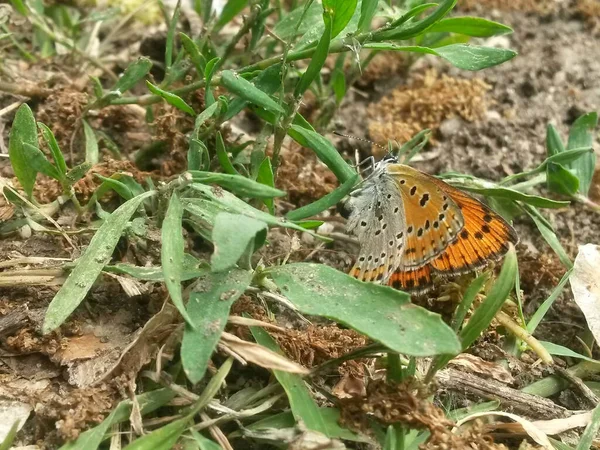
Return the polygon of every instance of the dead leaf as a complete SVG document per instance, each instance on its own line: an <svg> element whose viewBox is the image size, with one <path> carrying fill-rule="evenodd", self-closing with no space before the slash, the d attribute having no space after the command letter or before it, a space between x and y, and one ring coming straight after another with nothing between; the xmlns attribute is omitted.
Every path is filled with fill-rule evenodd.
<svg viewBox="0 0 600 450"><path fill-rule="evenodd" d="M55 358L62 364L67 364L77 360L94 358L109 346L98 338L98 337L92 334L88 334L71 338L65 340L66 344L55 354Z"/></svg>
<svg viewBox="0 0 600 450"><path fill-rule="evenodd" d="M546 434L538 428L531 422L515 414L507 413L505 412L493 411L491 412L475 413L457 422L453 430L454 433L463 424L479 417L496 416L507 417L519 423L527 434L538 444L548 450L554 450L554 448L550 442Z"/></svg>
<svg viewBox="0 0 600 450"><path fill-rule="evenodd" d="M29 416L32 409L30 405L22 402L3 399L4 400L0 400L0 442L4 441L14 423L18 421L17 431L22 428Z"/></svg>
<svg viewBox="0 0 600 450"><path fill-rule="evenodd" d="M573 415L569 417L557 419L537 421L530 422L540 431L548 435L556 435L575 428L584 427L588 425L592 416L592 410L584 413ZM486 428L491 431L500 430L506 430L514 432L526 432L520 423L498 423L490 425Z"/></svg>
<svg viewBox="0 0 600 450"><path fill-rule="evenodd" d="M469 354L463 353L460 354L450 361L449 365L459 367L464 371L476 374L486 378L490 378L506 384L510 384L515 381L510 372L505 368L496 363L486 361L479 357Z"/></svg>
<svg viewBox="0 0 600 450"><path fill-rule="evenodd" d="M245 341L227 332L222 333L220 343L245 360L265 368L306 375L309 373L309 370L290 360L281 355L255 343Z"/></svg>
<svg viewBox="0 0 600 450"><path fill-rule="evenodd" d="M585 244L580 247L574 263L573 271L570 277L570 281L571 287L575 301L585 316L588 326L594 337L596 342L600 343L600 279L598 276L598 267L600 267L600 247L594 244Z"/></svg>

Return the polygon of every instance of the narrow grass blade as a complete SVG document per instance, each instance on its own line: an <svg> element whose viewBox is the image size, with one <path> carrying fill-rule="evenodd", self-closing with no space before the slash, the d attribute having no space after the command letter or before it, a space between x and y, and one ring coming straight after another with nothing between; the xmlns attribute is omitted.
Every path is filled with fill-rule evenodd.
<svg viewBox="0 0 600 450"><path fill-rule="evenodd" d="M374 42L365 44L364 48L376 50L381 50L410 52L435 55L444 59L456 67L464 70L477 71L503 63L515 57L517 53L511 50L492 47L487 47L464 44L453 44L433 49L433 48L417 46L400 46L390 43Z"/></svg>
<svg viewBox="0 0 600 450"><path fill-rule="evenodd" d="M241 197L262 198L269 198L286 196L286 192L248 178L238 174L223 174L211 172L197 171L189 171L194 181L206 184L216 184L231 191Z"/></svg>
<svg viewBox="0 0 600 450"><path fill-rule="evenodd" d="M594 132L598 124L598 115L595 111L579 117L572 125L569 135L567 147L568 150L576 148L587 147L591 147L594 141ZM579 192L586 196L590 188L596 165L596 156L593 151L587 155L571 163L570 166L575 171L578 176L580 181Z"/></svg>
<svg viewBox="0 0 600 450"><path fill-rule="evenodd" d="M483 274L473 280L463 295L463 297L455 312L452 322L452 327L454 331L458 332L460 329L468 312L476 297L489 277L489 274Z"/></svg>
<svg viewBox="0 0 600 450"><path fill-rule="evenodd" d="M472 17L467 16L463 17L454 17L442 19L431 27L427 32L441 32L462 34L473 37L488 37L513 33L513 29L503 24L478 17Z"/></svg>
<svg viewBox="0 0 600 450"><path fill-rule="evenodd" d="M167 70L171 68L172 64L172 58L174 47L174 41L175 31L179 20L181 4L181 0L178 0L174 9L172 17L170 21L169 21L166 40L165 61L165 66Z"/></svg>
<svg viewBox="0 0 600 450"><path fill-rule="evenodd" d="M269 157L265 157L259 166L256 181L260 183L273 189L275 189L275 183L273 170L270 158ZM274 202L272 198L264 198L263 201L272 215L275 215ZM281 191L284 196L286 192Z"/></svg>
<svg viewBox="0 0 600 450"><path fill-rule="evenodd" d="M314 202L287 213L286 218L293 221L297 221L314 216L322 212L339 203L354 187L360 178L361 177L357 174L350 178L340 186L333 191Z"/></svg>
<svg viewBox="0 0 600 450"><path fill-rule="evenodd" d="M11 427L6 434L4 438L0 444L0 450L9 450L12 446L18 430L20 422L17 418L13 423Z"/></svg>
<svg viewBox="0 0 600 450"><path fill-rule="evenodd" d="M182 98L177 95L170 92L165 91L157 86L154 85L148 81L146 81L147 87L152 93L161 97L168 103L180 110L193 116L195 116L195 112Z"/></svg>
<svg viewBox="0 0 600 450"><path fill-rule="evenodd" d="M328 266L306 263L294 263L272 269L270 273L275 283L286 297L303 313L329 318L352 328L387 346L398 353L416 356L430 356L440 354L457 354L461 349L458 338L449 326L444 323L440 316L410 303L409 295L393 288L359 281Z"/></svg>
<svg viewBox="0 0 600 450"><path fill-rule="evenodd" d="M235 265L250 245L253 246L251 252L258 246L253 245L254 240L258 233L262 232L266 232L267 226L265 222L242 215L220 212L216 217L212 235L212 240L214 247L214 252L211 258L211 264L213 272L218 272L229 269Z"/></svg>
<svg viewBox="0 0 600 450"><path fill-rule="evenodd" d="M309 148L315 152L320 161L327 165L341 183L345 183L349 179L353 177L356 173L354 169L346 163L337 150L328 140L316 132L305 128L294 123L288 131L288 134L296 141L303 146Z"/></svg>
<svg viewBox="0 0 600 450"><path fill-rule="evenodd" d="M98 143L95 134L93 130L85 120L82 120L83 125L85 140L85 161L93 165L97 164L99 160L99 154Z"/></svg>
<svg viewBox="0 0 600 450"><path fill-rule="evenodd" d="M586 428L575 450L587 450L591 448L592 443L596 436L600 427L600 404L593 411L591 421Z"/></svg>
<svg viewBox="0 0 600 450"><path fill-rule="evenodd" d="M594 363L600 363L600 361L594 359L584 355L578 353L568 348L551 342L543 341L538 342L552 355L567 357L588 361Z"/></svg>
<svg viewBox="0 0 600 450"><path fill-rule="evenodd" d="M226 173L232 175L238 175L238 172L235 168L227 152L221 133L217 131L216 142L216 151L217 157L221 166Z"/></svg>
<svg viewBox="0 0 600 450"><path fill-rule="evenodd" d="M64 157L61 151L54 135L50 128L44 124L38 121L38 126L41 131L43 136L47 143L56 166L61 175L66 175L68 170Z"/></svg>
<svg viewBox="0 0 600 450"><path fill-rule="evenodd" d="M276 113L283 113L284 111L282 107L269 95L258 88L253 84L244 78L230 70L224 70L221 75L221 82L225 88L247 101L263 108L268 111Z"/></svg>
<svg viewBox="0 0 600 450"><path fill-rule="evenodd" d="M563 276L548 298L540 305L527 324L526 328L529 333L533 334L537 327L560 294L564 288L573 270L571 267Z"/></svg>
<svg viewBox="0 0 600 450"><path fill-rule="evenodd" d="M358 24L358 32L363 32L369 30L378 5L378 1L361 1L361 13Z"/></svg>
<svg viewBox="0 0 600 450"><path fill-rule="evenodd" d="M308 429L321 432L327 435L327 427L318 407L304 383L302 376L292 373L274 370L273 373L286 392L293 415L297 421L301 420ZM261 328L257 327L250 327L253 335L257 343L275 352L281 353L281 351L273 338L265 331Z"/></svg>
<svg viewBox="0 0 600 450"><path fill-rule="evenodd" d="M181 419L176 420L141 437L125 447L124 450L172 450L182 434L189 425L189 418L186 417Z"/></svg>
<svg viewBox="0 0 600 450"><path fill-rule="evenodd" d="M300 79L295 89L294 94L295 98L300 98L308 88L313 81L318 77L327 57L332 36L332 19L326 10L323 15L325 22L325 29L306 70Z"/></svg>
<svg viewBox="0 0 600 450"><path fill-rule="evenodd" d="M96 450L104 439L111 426L125 421L129 419L132 408L132 400L124 400L119 403L109 416L104 419L100 424L82 433L75 441L69 442L60 447L60 450ZM142 415L148 414L166 404L174 398L176 393L167 388L163 388L141 394L135 398L140 407L140 411Z"/></svg>
<svg viewBox="0 0 600 450"><path fill-rule="evenodd" d="M194 41L188 36L184 33L179 33L180 38L184 49L189 56L193 63L199 76L203 76L206 66L206 60L200 52L198 47Z"/></svg>
<svg viewBox="0 0 600 450"><path fill-rule="evenodd" d="M562 264L569 269L573 268L573 263L561 244L558 238L547 222L535 208L530 207L526 207L525 210L534 222L539 231L542 236L558 256Z"/></svg>
<svg viewBox="0 0 600 450"><path fill-rule="evenodd" d="M196 325L196 330L186 325L181 346L181 358L185 374L192 383L198 383L204 377L208 364L227 321L231 306L244 292L252 280L252 272L238 269L233 269L228 272L214 273L209 273L199 278L191 294L188 304L188 313Z"/></svg>
<svg viewBox="0 0 600 450"><path fill-rule="evenodd" d="M9 139L9 156L11 165L16 176L28 197L31 200L34 185L36 180L37 174L36 170L29 164L29 153L24 144L28 143L34 147L38 147L37 129L35 119L29 106L25 103L18 108L12 126Z"/></svg>
<svg viewBox="0 0 600 450"><path fill-rule="evenodd" d="M420 35L444 17L456 4L457 0L445 0L438 4L430 4L417 5L397 20L392 23L392 29L385 29L382 31L374 33L373 41L392 40L405 40ZM411 19L432 6L437 6L429 15L420 20L410 23L407 27L401 26Z"/></svg>
<svg viewBox="0 0 600 450"><path fill-rule="evenodd" d="M170 199L168 209L162 225L161 234L162 241L161 254L161 261L165 278L165 283L172 301L188 324L193 328L196 326L186 311L182 295L181 279L182 277L182 267L184 256L184 241L182 230L183 207L176 193L173 193Z"/></svg>
<svg viewBox="0 0 600 450"><path fill-rule="evenodd" d="M107 218L95 234L85 252L78 260L75 267L48 307L41 332L45 334L61 325L83 300L105 265L109 262L113 252L130 218L145 199L156 194L156 191L149 191L124 203Z"/></svg>

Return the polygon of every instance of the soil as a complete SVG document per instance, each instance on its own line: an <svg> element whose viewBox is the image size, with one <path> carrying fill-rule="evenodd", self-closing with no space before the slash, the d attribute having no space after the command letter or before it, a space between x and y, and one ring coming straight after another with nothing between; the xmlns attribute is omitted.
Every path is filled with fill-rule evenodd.
<svg viewBox="0 0 600 450"><path fill-rule="evenodd" d="M458 13L484 17L512 26L514 34L474 42L514 49L520 54L510 62L474 74L459 70L434 57L409 58L395 55L375 58L355 88L351 89L333 120L334 130L383 143L388 139L403 142L426 126L432 130L432 141L412 162L417 169L433 174L455 171L493 181L534 167L544 160L546 125L555 124L565 140L571 123L582 113L600 110L600 8L595 1L553 2L487 0L462 2ZM47 259L0 266L0 271L31 269L51 277L46 286L19 284L0 288L0 396L23 402L35 412L17 437L20 444L52 448L102 420L119 401L134 394L137 374L144 367L152 369L158 349L171 349L178 324L174 313L161 307L167 295L161 283L141 283L138 295L125 294L122 279L104 275L83 304L59 331L42 337L41 328L45 310L59 288L61 277L54 272L63 263L50 258L76 259L89 242L90 233L71 236L74 248L59 234L2 232L2 227L13 214L0 198L0 263L31 257ZM127 172L140 182L151 176L157 183L185 168L186 134L193 128L192 120L166 104L153 106L154 122L147 126L142 107L114 106L104 109L93 124L121 147L125 161L116 161L107 142L100 141L104 160L94 171L108 177L116 170ZM427 428L439 438L429 448L466 448L467 443L484 448L508 448L488 442L481 423L464 435L447 435L441 409L423 400L422 387L390 388L380 378L366 389L361 380L366 370L376 370L371 359L347 362L326 381L339 393L364 395L369 400L359 405L349 401L343 411L345 423L361 428L368 412L390 424L402 414L404 422ZM289 357L310 368L368 343L356 332L316 320L310 327L284 310L275 309L278 323L290 331L274 335ZM520 238L518 251L525 315L531 315L566 271L528 218L517 217L514 223ZM290 194L276 205L280 213L312 202L335 188L335 178L306 150L289 143L283 153L278 186ZM284 260L321 262L347 271L357 246L344 240L326 245L309 236L272 229L266 246L258 253L267 265ZM51 125L63 149L80 148L81 136L73 136L74 125L89 94L70 88L60 88L31 104L39 121ZM576 202L567 208L543 211L570 256L575 257L579 245L599 242L600 214ZM536 337L585 353L586 349L575 337L585 337L585 320L567 287L536 332ZM489 361L505 355L501 334L492 329L472 352ZM382 150L360 141L329 135L332 142L352 160L356 148L363 157ZM232 313L269 321L269 315L252 294L239 299ZM512 364L508 374L522 384L524 369L530 382L550 372L531 360ZM35 189L40 201L53 202L60 194L59 185L44 179ZM343 232L343 219L334 210L324 214L323 232ZM86 201L99 183L88 175L76 186L77 196ZM113 262L139 257L124 241L115 254ZM452 305L437 303L433 296L418 301L442 314ZM3 133L0 151L6 152L10 118L0 117ZM145 264L159 265L159 254L139 250ZM567 395L553 399L574 409L582 405ZM0 176L13 177L7 160L0 157ZM162 140L171 151L166 156L154 151L153 143ZM131 155L140 150L149 156L136 167ZM0 108L14 102L14 96L0 94ZM203 91L192 98L197 111L205 100ZM466 407L472 401L458 395L451 400ZM45 67L31 66L41 74L30 79L44 79ZM244 371L244 375L262 381L263 376ZM224 137L234 139L234 130L225 129ZM596 134L595 149L600 150L600 134ZM67 208L63 215L72 218L74 213ZM82 153L75 151L75 161L81 161Z"/></svg>

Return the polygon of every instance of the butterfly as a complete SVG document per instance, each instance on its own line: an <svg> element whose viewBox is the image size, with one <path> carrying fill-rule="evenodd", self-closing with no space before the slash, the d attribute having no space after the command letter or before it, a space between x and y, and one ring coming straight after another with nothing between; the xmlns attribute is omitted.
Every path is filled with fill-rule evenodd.
<svg viewBox="0 0 600 450"><path fill-rule="evenodd" d="M518 240L516 232L501 216L473 197L437 178L400 163L396 157L388 155L373 165L372 172L350 194L341 206L346 215L348 232L356 236L360 244L359 255L349 274L360 280L377 282L419 295L432 289L434 274L445 277L468 273L486 266L489 261L500 259L509 250L509 243L517 244Z"/></svg>

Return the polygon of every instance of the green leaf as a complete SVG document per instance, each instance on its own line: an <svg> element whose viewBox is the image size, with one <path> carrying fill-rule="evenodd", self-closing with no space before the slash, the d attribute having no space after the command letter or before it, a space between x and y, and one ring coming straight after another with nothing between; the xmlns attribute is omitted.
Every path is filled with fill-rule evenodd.
<svg viewBox="0 0 600 450"><path fill-rule="evenodd" d="M216 184L227 189L241 197L262 198L269 198L285 196L286 192L258 182L240 175L223 174L214 172L194 171L189 171L194 181L206 184Z"/></svg>
<svg viewBox="0 0 600 450"><path fill-rule="evenodd" d="M72 185L74 184L86 175L92 166L90 163L85 162L74 167L67 172L66 177L67 181Z"/></svg>
<svg viewBox="0 0 600 450"><path fill-rule="evenodd" d="M61 176L55 166L50 163L42 151L36 146L30 144L26 142L23 142L24 149L28 154L29 164L37 173L41 173L56 180L61 180Z"/></svg>
<svg viewBox="0 0 600 450"><path fill-rule="evenodd" d="M224 70L221 74L221 82L229 91L248 101L269 111L276 113L283 113L284 111L282 107L266 93L244 78L230 70Z"/></svg>
<svg viewBox="0 0 600 450"><path fill-rule="evenodd" d="M558 155L566 150L563 144L559 134L555 127L551 124L548 124L547 128L546 139L546 144L547 152L548 156Z"/></svg>
<svg viewBox="0 0 600 450"><path fill-rule="evenodd" d="M586 450L590 449L595 438L600 428L600 404L595 407L593 411L591 420L584 431L576 448L576 450Z"/></svg>
<svg viewBox="0 0 600 450"><path fill-rule="evenodd" d="M567 147L568 150L576 148L588 147L592 147L594 139L594 131L598 124L598 113L592 112L579 117L572 125L569 135ZM571 163L570 166L575 172L579 179L579 192L587 197L591 185L596 163L596 156L594 152L590 152L589 154L582 157Z"/></svg>
<svg viewBox="0 0 600 450"><path fill-rule="evenodd" d="M192 428L190 431L200 450L222 450L221 446L215 442L205 437L201 434Z"/></svg>
<svg viewBox="0 0 600 450"><path fill-rule="evenodd" d="M80 434L76 440L63 445L59 450L96 450L104 439L111 426L125 421L130 418L133 402L130 400L125 400L120 402L107 418L98 425ZM144 415L152 412L166 404L174 398L176 393L167 388L163 388L141 394L135 397L140 409L141 414Z"/></svg>
<svg viewBox="0 0 600 450"><path fill-rule="evenodd" d="M545 208L561 208L569 205L571 203L567 201L557 201L538 196L526 194L516 190L504 187L483 188L470 186L464 186L464 189L481 195L516 201L519 201L531 206Z"/></svg>
<svg viewBox="0 0 600 450"><path fill-rule="evenodd" d="M9 450L13 447L13 443L17 433L20 424L20 420L16 419L13 423L8 431L5 435L4 438L0 444L0 450Z"/></svg>
<svg viewBox="0 0 600 450"><path fill-rule="evenodd" d="M322 416L318 407L304 383L303 379L300 375L276 370L272 372L284 389L288 398L293 415L297 421L302 421L307 428L328 435L327 426ZM257 343L277 353L282 353L274 339L265 331L258 327L250 327L252 333Z"/></svg>
<svg viewBox="0 0 600 450"><path fill-rule="evenodd" d="M455 6L457 0L443 0L429 15L422 19L413 23L407 22L425 10L437 5L430 3L416 6L390 25L392 29L386 29L374 33L373 41L392 40L406 40L419 35L423 33L440 20ZM401 26L407 23L407 26Z"/></svg>
<svg viewBox="0 0 600 450"><path fill-rule="evenodd" d="M172 64L172 56L174 48L174 37L176 28L179 21L181 2L181 0L178 0L175 6L172 17L168 25L167 37L166 38L165 61L165 66L167 70L171 68Z"/></svg>
<svg viewBox="0 0 600 450"><path fill-rule="evenodd" d="M161 97L168 103L180 110L189 114L195 117L195 112L182 98L175 94L165 91L154 85L148 81L146 81L147 87L152 93Z"/></svg>
<svg viewBox="0 0 600 450"><path fill-rule="evenodd" d="M539 231L542 236L558 256L562 264L569 269L573 267L573 263L559 241L555 233L540 213L535 208L527 207L525 209L534 222Z"/></svg>
<svg viewBox="0 0 600 450"><path fill-rule="evenodd" d="M45 334L55 329L62 324L83 300L105 265L108 263L125 227L130 218L145 199L157 193L154 191L150 191L126 202L113 212L104 222L92 239L85 252L78 260L75 267L48 307L42 329Z"/></svg>
<svg viewBox="0 0 600 450"><path fill-rule="evenodd" d="M461 34L474 37L489 37L499 35L509 34L513 32L512 28L500 23L477 17L464 16L466 17L459 17L445 18L441 20L428 29L428 32L447 32Z"/></svg>
<svg viewBox="0 0 600 450"><path fill-rule="evenodd" d="M180 32L179 34L183 48L189 56L193 63L199 76L203 76L206 66L206 59L204 58L195 42L188 36L184 33Z"/></svg>
<svg viewBox="0 0 600 450"><path fill-rule="evenodd" d="M340 186L331 192L314 202L287 213L286 218L293 221L297 221L314 216L338 204L355 186L360 178L359 174L355 174Z"/></svg>
<svg viewBox="0 0 600 450"><path fill-rule="evenodd" d="M452 327L457 333L462 326L463 322L477 295L481 290L486 281L489 279L489 275L484 273L471 282L471 283L463 295L463 297L455 312L452 322Z"/></svg>
<svg viewBox="0 0 600 450"><path fill-rule="evenodd" d="M441 57L460 69L472 71L477 71L497 65L507 61L514 57L518 54L512 50L491 47L477 46L466 44L453 44L441 47L435 49L427 47L415 46L400 46L390 43L375 42L365 44L363 48L378 50L389 50L411 52L426 54L430 54Z"/></svg>
<svg viewBox="0 0 600 450"><path fill-rule="evenodd" d="M85 145L86 153L85 161L93 165L97 164L99 161L99 154L98 143L95 135L93 130L85 120L82 120L83 125L85 140Z"/></svg>
<svg viewBox="0 0 600 450"><path fill-rule="evenodd" d="M543 341L538 342L552 355L567 357L573 358L580 359L594 363L600 363L600 361L594 359L584 355L578 353L568 348L551 342Z"/></svg>
<svg viewBox="0 0 600 450"><path fill-rule="evenodd" d="M181 346L181 357L184 371L189 380L193 383L198 383L204 376L210 359L228 319L231 306L244 292L252 280L252 272L238 269L233 269L227 272L215 273L208 273L198 279L190 295L190 299L188 303L188 313L196 325L195 330L186 325Z"/></svg>
<svg viewBox="0 0 600 450"><path fill-rule="evenodd" d="M66 175L68 170L64 157L60 149L53 133L44 123L38 122L38 126L40 129L44 138L48 145L52 156L55 163L56 167L61 175Z"/></svg>
<svg viewBox="0 0 600 450"><path fill-rule="evenodd" d="M410 296L403 292L384 286L359 281L328 266L305 263L296 263L273 268L270 272L275 282L282 292L302 313L326 317L353 328L399 353L416 356L429 356L439 354L457 354L461 349L456 335L442 320L440 316L410 303Z"/></svg>
<svg viewBox="0 0 600 450"><path fill-rule="evenodd" d="M37 148L38 144L36 122L30 107L25 103L18 108L13 122L9 140L9 157L14 173L30 200L32 197L33 189L37 176L37 172L29 163L30 152L23 145L27 143Z"/></svg>
<svg viewBox="0 0 600 450"><path fill-rule="evenodd" d="M319 413L326 427L328 437L332 439L341 439L356 442L370 442L369 439L344 428L339 425L340 417L340 412L337 408L329 407L318 407ZM294 414L290 411L286 411L254 422L246 427L248 430L257 431L271 429L291 428L295 426Z"/></svg>
<svg viewBox="0 0 600 450"><path fill-rule="evenodd" d="M272 167L270 158L265 157L259 166L256 181L271 188L275 189L274 173ZM265 198L263 200L269 211L273 216L275 213L274 206L274 202L272 198Z"/></svg>
<svg viewBox="0 0 600 450"><path fill-rule="evenodd" d="M571 273L573 269L571 268L565 273L561 279L548 298L540 305L527 324L526 328L529 333L533 334L539 324L543 319L550 308L561 293L568 280Z"/></svg>
<svg viewBox="0 0 600 450"><path fill-rule="evenodd" d="M312 56L309 64L306 70L301 77L295 88L294 95L296 98L300 98L308 88L313 81L318 77L328 55L329 47L332 37L332 20L327 11L324 12L325 28L323 34Z"/></svg>
<svg viewBox="0 0 600 450"><path fill-rule="evenodd" d="M172 301L188 324L194 327L194 323L186 311L182 295L181 283L184 254L184 241L182 229L183 208L177 194L173 193L170 198L168 208L162 225L161 234L162 245L161 250L161 261L165 278L165 283Z"/></svg>
<svg viewBox="0 0 600 450"><path fill-rule="evenodd" d="M571 196L577 193L580 183L579 178L561 164L552 163L548 163L546 169L547 188L551 191L559 194Z"/></svg>
<svg viewBox="0 0 600 450"><path fill-rule="evenodd" d="M216 151L217 157L221 166L226 173L230 175L237 175L239 176L238 172L233 165L227 152L221 133L217 131L216 140Z"/></svg>
<svg viewBox="0 0 600 450"><path fill-rule="evenodd" d="M357 4L357 0L323 0L323 6L326 13L330 14L332 18L331 39L335 38L346 26L351 19L355 11Z"/></svg>
<svg viewBox="0 0 600 450"><path fill-rule="evenodd" d="M336 102L340 104L346 94L346 81L345 76L343 71L339 69L335 69L332 74L331 84L336 98Z"/></svg>
<svg viewBox="0 0 600 450"><path fill-rule="evenodd" d="M97 189L98 195L96 198L100 198L106 190L111 189L113 190L120 196L125 200L129 200L135 197L133 193L128 186L119 180L122 174L115 173L109 178L98 174L94 174L94 176L102 181L101 186Z"/></svg>
<svg viewBox="0 0 600 450"><path fill-rule="evenodd" d="M119 79L113 89L113 91L117 91L119 95L127 91L133 87L147 75L152 67L152 63L148 58L140 57L138 59L127 67L123 74Z"/></svg>
<svg viewBox="0 0 600 450"><path fill-rule="evenodd" d="M23 0L11 0L12 5L15 9L17 11L22 15L24 16L28 16L29 12L26 5Z"/></svg>
<svg viewBox="0 0 600 450"><path fill-rule="evenodd" d="M105 266L104 271L120 274L125 274L141 280L156 281L164 281L164 276L162 266L137 266L125 263L119 263L114 265ZM187 253L184 256L182 266L182 281L185 281L196 278L208 272L208 268L202 267L200 261L195 258L191 255Z"/></svg>
<svg viewBox="0 0 600 450"><path fill-rule="evenodd" d="M211 258L211 264L213 272L218 272L229 269L234 266L250 245L254 245L254 239L259 232L267 229L267 225L265 222L242 215L224 212L217 214L212 235L212 240L214 247L214 252Z"/></svg>
<svg viewBox="0 0 600 450"><path fill-rule="evenodd" d="M371 23L377 9L378 1L361 0L361 14L359 19L357 32L361 32L367 31L370 29Z"/></svg>
<svg viewBox="0 0 600 450"><path fill-rule="evenodd" d="M269 96L277 91L281 85L281 64L276 64L260 72L258 76L254 78L252 83L255 88ZM237 115L241 110L247 106L250 101L240 96L239 96L231 101L228 109L224 117L226 121Z"/></svg>
<svg viewBox="0 0 600 450"><path fill-rule="evenodd" d="M215 31L219 30L228 23L244 9L248 5L248 0L228 0L224 7L218 20L215 27Z"/></svg>
<svg viewBox="0 0 600 450"><path fill-rule="evenodd" d="M328 140L316 132L305 128L299 125L293 124L288 131L290 137L303 146L309 148L315 152L320 161L327 165L341 183L345 183L349 179L355 176L356 173L354 169L346 163L337 150Z"/></svg>
<svg viewBox="0 0 600 450"><path fill-rule="evenodd" d="M173 421L168 424L149 433L137 439L123 449L125 450L172 450L182 434L189 425L189 417L184 417L184 418Z"/></svg>

